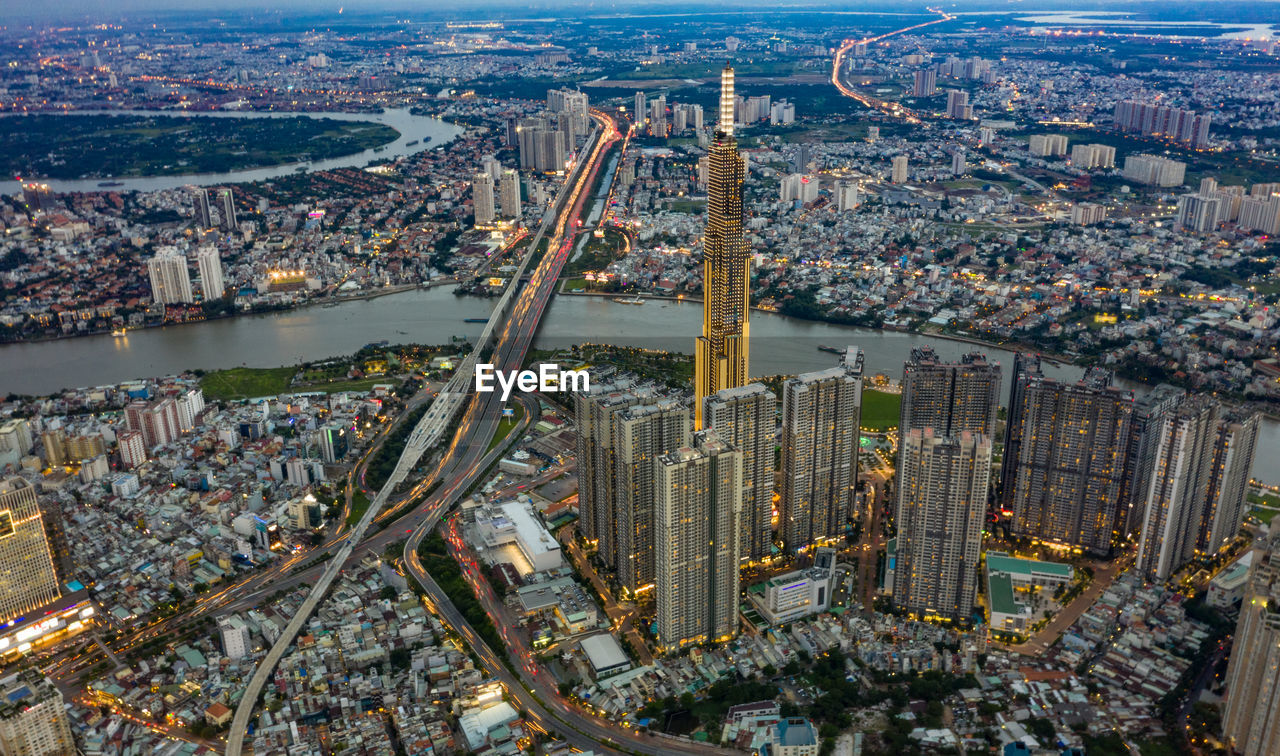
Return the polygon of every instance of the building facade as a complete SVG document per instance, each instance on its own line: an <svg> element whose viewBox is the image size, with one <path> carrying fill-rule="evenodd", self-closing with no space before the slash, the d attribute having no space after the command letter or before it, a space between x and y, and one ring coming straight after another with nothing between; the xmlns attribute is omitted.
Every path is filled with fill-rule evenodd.
<svg viewBox="0 0 1280 756"><path fill-rule="evenodd" d="M754 383L740 387L721 390L706 400L703 417L709 428L742 453L743 500L741 510L740 555L744 561L757 561L770 557L773 545L772 530L772 501L775 465L775 434L777 422L777 398L764 384Z"/></svg>
<svg viewBox="0 0 1280 756"><path fill-rule="evenodd" d="M6 623L58 599L61 594L54 562L35 488L26 480L16 476L0 480L0 624Z"/></svg>
<svg viewBox="0 0 1280 756"><path fill-rule="evenodd" d="M1273 537L1263 547L1255 548L1248 582L1241 605L1227 671L1227 692L1222 717L1223 736L1241 756L1269 756L1280 752L1280 539Z"/></svg>

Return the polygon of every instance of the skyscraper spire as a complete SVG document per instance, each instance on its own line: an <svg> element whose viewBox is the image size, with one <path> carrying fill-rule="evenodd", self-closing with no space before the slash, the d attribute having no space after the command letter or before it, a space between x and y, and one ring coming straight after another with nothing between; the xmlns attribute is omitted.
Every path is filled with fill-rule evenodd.
<svg viewBox="0 0 1280 756"><path fill-rule="evenodd" d="M733 136L733 68L726 65L722 79L720 122L708 156L708 190L707 219L703 239L704 274L703 279L704 303L702 335L697 339L695 365L695 427L704 428L704 401L722 389L739 387L746 383L748 369L749 259L744 230L743 190L745 167Z"/></svg>
<svg viewBox="0 0 1280 756"><path fill-rule="evenodd" d="M727 63L722 72L720 104L719 121L717 130L727 137L733 137L735 95L734 94L734 69Z"/></svg>

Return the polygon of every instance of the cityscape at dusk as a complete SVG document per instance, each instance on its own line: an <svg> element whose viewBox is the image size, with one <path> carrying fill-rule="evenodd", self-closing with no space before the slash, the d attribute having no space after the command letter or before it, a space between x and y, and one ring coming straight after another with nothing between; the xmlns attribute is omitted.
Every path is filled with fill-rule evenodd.
<svg viewBox="0 0 1280 756"><path fill-rule="evenodd" d="M511 756L905 756L1280 756L1280 481L1280 4L1256 2L859 4L484 2L435 7L395 0L69 3L0 7L0 756Z"/></svg>

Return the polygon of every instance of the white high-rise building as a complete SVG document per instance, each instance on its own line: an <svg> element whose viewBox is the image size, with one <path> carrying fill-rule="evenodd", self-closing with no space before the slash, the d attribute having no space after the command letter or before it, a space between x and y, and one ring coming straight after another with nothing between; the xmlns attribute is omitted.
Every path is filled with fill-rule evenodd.
<svg viewBox="0 0 1280 756"><path fill-rule="evenodd" d="M906 155L898 155L893 158L891 164L891 183L898 184L906 183L908 179L908 159Z"/></svg>
<svg viewBox="0 0 1280 756"><path fill-rule="evenodd" d="M70 726L63 696L53 682L32 668L25 668L0 680L0 754L16 756L63 756L78 753Z"/></svg>
<svg viewBox="0 0 1280 756"><path fill-rule="evenodd" d="M521 191L519 174L515 170L507 169L502 172L499 185L499 200L502 213L505 217L518 218L521 214Z"/></svg>
<svg viewBox="0 0 1280 756"><path fill-rule="evenodd" d="M1029 151L1032 156L1048 157L1065 155L1067 151L1068 139L1065 135L1043 134L1029 136Z"/></svg>
<svg viewBox="0 0 1280 756"><path fill-rule="evenodd" d="M742 454L712 431L702 431L694 435L693 444L656 458L656 613L658 642L663 649L674 650L691 644L726 640L737 634L739 593L739 523L742 498Z"/></svg>
<svg viewBox="0 0 1280 756"><path fill-rule="evenodd" d="M740 555L744 561L764 559L770 555L772 543L772 499L774 476L775 431L777 422L777 400L773 392L759 382L740 387L724 389L706 399L703 416L709 428L742 453L742 476L743 498L741 510Z"/></svg>
<svg viewBox="0 0 1280 756"><path fill-rule="evenodd" d="M836 186L837 208L839 212L846 212L856 209L861 203L861 199L858 186L854 181L840 181Z"/></svg>
<svg viewBox="0 0 1280 756"><path fill-rule="evenodd" d="M218 625L224 654L230 659L240 659L247 655L252 649L252 640L250 631L246 623L238 616L232 615L219 620Z"/></svg>
<svg viewBox="0 0 1280 756"><path fill-rule="evenodd" d="M1254 462L1261 416L1251 412L1227 411L1218 423L1206 508L1201 523L1201 534L1197 548L1204 554L1214 554L1238 533L1246 513L1251 473Z"/></svg>
<svg viewBox="0 0 1280 756"><path fill-rule="evenodd" d="M488 173L481 172L474 175L472 186L474 222L476 226L491 224L495 218L494 193L494 180Z"/></svg>
<svg viewBox="0 0 1280 756"><path fill-rule="evenodd" d="M858 347L849 347L840 365L826 370L807 373L788 379L783 385L781 460L782 465L779 533L787 551L795 553L832 542L841 537L850 517L853 494L856 483L864 357Z"/></svg>
<svg viewBox="0 0 1280 756"><path fill-rule="evenodd" d="M951 171L954 176L962 176L967 172L966 159L966 154L964 149L960 148L955 150L952 154Z"/></svg>
<svg viewBox="0 0 1280 756"><path fill-rule="evenodd" d="M190 303L194 301L186 258L175 247L162 247L147 263L153 302L160 304L169 304Z"/></svg>
<svg viewBox="0 0 1280 756"><path fill-rule="evenodd" d="M200 246L197 255L197 265L200 276L202 293L205 301L221 299L225 291L222 266L219 252L217 248L211 245Z"/></svg>
<svg viewBox="0 0 1280 756"><path fill-rule="evenodd" d="M1186 167L1185 163L1160 156L1144 154L1126 156L1122 173L1123 177L1129 180L1148 185L1168 187L1181 185L1184 181Z"/></svg>

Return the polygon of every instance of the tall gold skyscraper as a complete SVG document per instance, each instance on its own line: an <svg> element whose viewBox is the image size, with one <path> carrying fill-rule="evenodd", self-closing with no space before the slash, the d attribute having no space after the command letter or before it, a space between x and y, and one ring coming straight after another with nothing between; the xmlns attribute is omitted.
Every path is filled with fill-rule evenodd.
<svg viewBox="0 0 1280 756"><path fill-rule="evenodd" d="M745 168L734 138L734 71L727 65L722 74L720 120L708 157L708 187L707 222L703 240L704 270L704 306L702 332L696 343L695 384L696 391L695 423L697 430L704 427L703 407L705 399L723 389L739 387L746 383L748 372L749 258L744 235L743 187Z"/></svg>

